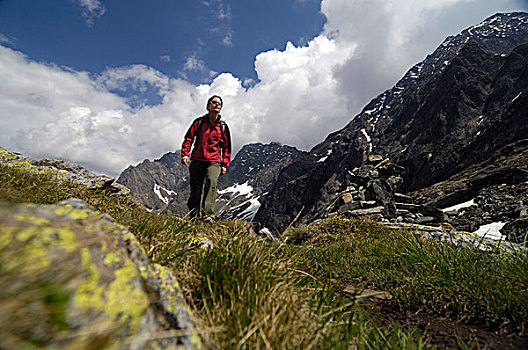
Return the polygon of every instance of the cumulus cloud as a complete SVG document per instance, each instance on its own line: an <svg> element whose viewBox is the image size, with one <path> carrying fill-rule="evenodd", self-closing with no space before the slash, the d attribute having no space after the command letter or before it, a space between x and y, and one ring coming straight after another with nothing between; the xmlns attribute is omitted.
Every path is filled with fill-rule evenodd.
<svg viewBox="0 0 528 350"><path fill-rule="evenodd" d="M130 106L135 107L144 105L161 103L164 97L169 91L169 79L159 71L147 66L138 64L129 66L109 69L105 70L101 75L96 78L96 82L108 91L117 93L126 96L126 101Z"/></svg>
<svg viewBox="0 0 528 350"><path fill-rule="evenodd" d="M220 94L224 100L223 116L232 130L235 152L247 143L276 141L306 150L349 122L371 98L391 86L409 68L428 54L448 35L453 34L478 21L467 22L463 15L456 17L459 22L456 32L441 31L442 18L464 5L465 11L484 11L480 19L492 14L497 7L488 0L439 0L424 2L416 0L322 0L321 10L327 19L324 31L302 47L288 43L284 48L260 53L255 59L256 81L238 78L229 73L218 74L208 70L199 56L190 56L185 65L185 71L202 71L215 75L210 83L196 86L181 78L172 78L148 66L138 65L109 69L96 76L62 67L33 61L18 51L0 46L0 115L0 146L35 156L59 157L79 163L91 169L115 176L128 166L146 159L158 158L167 152L179 149L184 134L193 119L204 113L206 100L211 94ZM158 97L154 104L149 96Z"/></svg>
<svg viewBox="0 0 528 350"><path fill-rule="evenodd" d="M209 30L214 33L220 38L219 42L224 46L228 47L232 47L234 44L234 31L231 25L232 15L232 10L230 5L225 3L223 0L210 0L208 1L201 1L202 5L208 7L211 14L216 17L217 23L212 27Z"/></svg>
<svg viewBox="0 0 528 350"><path fill-rule="evenodd" d="M467 2L472 0L445 0L425 1L417 0L395 1L365 0L346 1L334 0L323 0L321 8L328 19L323 34L336 38L342 45L356 45L356 55L340 68L336 76L342 91L347 94L350 101L351 110L357 110L358 105L363 105L371 98L389 87L389 83L395 83L409 66L424 57L423 43L415 41L418 33L425 28L439 11L457 4Z"/></svg>
<svg viewBox="0 0 528 350"><path fill-rule="evenodd" d="M107 71L94 79L86 73L32 61L19 52L0 46L0 91L4 97L0 102L0 146L38 157L51 156L70 160L95 170L115 176L128 165L178 149L181 138L189 122L205 109L197 107L208 97L200 94L196 87L182 80L172 80L151 68L136 66ZM123 80L129 84L147 83L158 88L160 94L164 96L161 104L154 106L141 106L133 109L123 97L109 91L113 88L121 88Z"/></svg>
<svg viewBox="0 0 528 350"><path fill-rule="evenodd" d="M11 42L11 40L7 36L2 33L0 33L0 44L7 44Z"/></svg>
<svg viewBox="0 0 528 350"><path fill-rule="evenodd" d="M81 7L81 11L82 15L85 19L89 27L93 27L95 20L103 16L106 11L106 9L99 0L72 0L76 3Z"/></svg>
<svg viewBox="0 0 528 350"><path fill-rule="evenodd" d="M184 79L188 79L187 78L188 73L196 73L200 76L205 80L209 80L218 74L218 73L208 68L203 60L198 56L200 55L196 52L186 58L183 68L183 70L179 71L180 76Z"/></svg>

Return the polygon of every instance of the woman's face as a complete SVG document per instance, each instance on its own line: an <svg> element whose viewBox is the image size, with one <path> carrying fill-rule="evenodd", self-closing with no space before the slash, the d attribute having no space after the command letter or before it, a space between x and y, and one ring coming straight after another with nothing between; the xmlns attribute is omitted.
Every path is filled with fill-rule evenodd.
<svg viewBox="0 0 528 350"><path fill-rule="evenodd" d="M216 97L209 103L208 110L210 112L214 112L219 113L222 108L222 104L221 100L217 97Z"/></svg>

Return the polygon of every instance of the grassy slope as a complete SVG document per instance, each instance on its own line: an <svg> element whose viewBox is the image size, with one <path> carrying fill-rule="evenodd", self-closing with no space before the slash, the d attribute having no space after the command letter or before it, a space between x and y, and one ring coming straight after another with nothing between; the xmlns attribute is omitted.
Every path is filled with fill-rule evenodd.
<svg viewBox="0 0 528 350"><path fill-rule="evenodd" d="M97 191L91 191L73 184L56 184L51 178L26 174L20 170L0 166L0 200L14 202L52 203L72 197L80 198L129 228L139 239L153 261L170 267L178 277L203 327L218 331L203 336L211 348L275 348L282 349L303 348L431 348L416 329L403 329L396 323L379 327L371 320L361 292L362 288L387 291L392 297L390 302L398 314L413 310L494 327L505 332L526 332L524 321L528 318L528 259L526 255L505 256L454 247L423 240L411 232L389 230L373 222L331 219L320 225L303 226L288 232L287 244L276 245L260 241L245 221L226 221L213 224L176 219L148 213L130 198ZM198 241L202 234L212 241L213 249L203 248ZM342 286L353 285L358 293L342 293Z"/></svg>

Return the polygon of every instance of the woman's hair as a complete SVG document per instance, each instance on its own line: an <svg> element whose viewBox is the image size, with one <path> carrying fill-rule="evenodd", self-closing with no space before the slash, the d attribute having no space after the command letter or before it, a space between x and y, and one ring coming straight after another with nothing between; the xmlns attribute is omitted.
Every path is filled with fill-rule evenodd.
<svg viewBox="0 0 528 350"><path fill-rule="evenodd" d="M223 107L223 102L222 98L218 95L214 95L210 97L207 102L206 108L207 110L211 102L214 98L218 98L222 104Z"/></svg>

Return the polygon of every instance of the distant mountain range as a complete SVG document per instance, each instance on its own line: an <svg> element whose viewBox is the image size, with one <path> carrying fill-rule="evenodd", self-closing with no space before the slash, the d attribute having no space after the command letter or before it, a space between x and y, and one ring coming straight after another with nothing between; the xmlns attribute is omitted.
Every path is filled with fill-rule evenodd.
<svg viewBox="0 0 528 350"><path fill-rule="evenodd" d="M404 169L401 191L414 194L416 201L438 208L444 208L477 198L494 198L503 202L506 197L486 195L486 187L498 185L502 176L507 176L506 184L512 186L514 204L503 210L501 215L487 215L484 204L477 211L484 219L475 220L473 224L451 217L450 222L465 229L474 229L475 223L486 224L496 220L521 220L520 228L524 225L524 212L528 210L528 192L522 184L528 182L528 170L523 162L528 136L528 13L510 13L495 15L455 36L449 37L431 54L410 69L395 86L376 97L344 128L331 134L308 152L274 143L245 145L235 157L227 174L220 177L219 186L218 216L222 218L239 218L256 221L274 231L283 231L291 222L306 223L325 216L329 205L346 185L346 178L352 169L361 165L371 155L381 155ZM160 213L182 216L187 212L188 170L179 163L179 150L154 161L146 160L137 166L126 169L117 181L130 188L147 208ZM493 159L513 172L497 172L489 162ZM482 170L494 183L472 181ZM435 187L428 191L428 187L441 182L447 183L445 193ZM466 183L466 187L455 187L455 181ZM511 159L515 160L516 167L507 167Z"/></svg>
<svg viewBox="0 0 528 350"><path fill-rule="evenodd" d="M219 176L219 196L216 207L218 217L223 218L238 218L248 220L252 220L260 205L260 197L271 189L282 169L305 154L293 147L274 143L266 144L257 143L244 146L237 154L233 160L226 175ZM126 186L136 195L145 207L158 213L179 216L184 216L189 211L186 204L189 194L189 178L188 169L180 164L181 152L177 151L168 153L154 161L146 160L136 166L130 166L120 175L117 182Z"/></svg>

